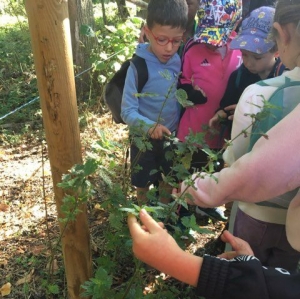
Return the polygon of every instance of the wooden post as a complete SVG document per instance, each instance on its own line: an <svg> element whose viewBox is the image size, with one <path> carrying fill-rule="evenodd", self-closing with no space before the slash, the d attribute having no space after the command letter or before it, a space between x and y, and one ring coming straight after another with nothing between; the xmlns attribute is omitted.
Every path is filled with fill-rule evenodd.
<svg viewBox="0 0 300 299"><path fill-rule="evenodd" d="M25 0L25 6L28 17L36 72L43 117L52 175L58 217L63 217L61 210L62 200L65 194L57 185L61 181L62 175L68 171L74 164L82 163L81 149L76 98L75 84L73 68L70 32L68 13L68 0ZM80 298L80 285L92 276L92 268L89 232L86 211L86 204L79 207L82 211L77 217L75 221L69 224L64 232L62 240L62 246L68 289L69 299ZM60 223L61 232L64 225Z"/></svg>

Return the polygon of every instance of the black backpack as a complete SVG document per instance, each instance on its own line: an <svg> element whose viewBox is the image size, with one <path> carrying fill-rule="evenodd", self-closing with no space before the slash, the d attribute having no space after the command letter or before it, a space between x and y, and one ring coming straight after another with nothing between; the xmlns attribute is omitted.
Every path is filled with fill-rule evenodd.
<svg viewBox="0 0 300 299"><path fill-rule="evenodd" d="M135 67L137 72L137 76L136 80L137 84L137 90L140 94L148 79L148 72L147 65L145 59L140 57L141 56L134 55L131 59L127 60L122 64L120 69L115 73L111 80L107 83L105 88L104 99L106 103L112 114L113 120L117 123L124 123L124 122L120 115L121 111L121 106L123 91L125 83L125 80L128 68L132 62Z"/></svg>

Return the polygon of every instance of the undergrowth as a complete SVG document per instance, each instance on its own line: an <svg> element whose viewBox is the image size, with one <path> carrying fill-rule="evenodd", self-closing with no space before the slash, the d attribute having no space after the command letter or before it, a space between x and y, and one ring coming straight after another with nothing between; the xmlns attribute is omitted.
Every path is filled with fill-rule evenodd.
<svg viewBox="0 0 300 299"><path fill-rule="evenodd" d="M82 203L94 203L107 214L107 226L103 233L99 247L101 251L95 259L95 276L83 284L85 292L83 296L90 296L94 299L126 299L153 298L157 299L179 298L192 299L196 298L192 288L185 286L180 288L169 283L167 279L134 258L131 249L131 240L126 223L128 212L138 216L138 212L142 207L149 211L157 221L164 219L165 223L172 227L172 234L182 248L186 248L188 242L193 242L193 236L187 233L192 230L202 233L211 233L198 226L194 215L182 218L183 230L176 226L178 218L176 211L179 204L188 208L184 196L175 197L169 205L160 204L155 186L147 194L150 204L139 204L135 197L134 190L130 184L130 170L134 171L135 165L129 166L127 154L130 141L115 142L110 140L101 129L94 129L94 134L97 134L98 140L90 145L84 164L74 166L64 177L60 187L68 190L73 189L78 196L66 196L62 208L66 217L60 220L67 225L80 212L77 208ZM26 24L0 27L0 66L4 65L0 71L0 117L12 111L21 105L38 96L28 31ZM97 82L101 85L99 94L91 93L89 102L79 104L81 131L89 127L89 118L93 115L95 106L99 105L104 106L102 95L104 86L107 81L120 66L123 61L132 55L142 19L131 18L125 23L105 25L98 19L96 28L90 28L88 24L82 28L81 33L97 39L97 47L91 52L91 64L97 76ZM173 187L178 187L178 181L187 180L188 184L194 184L188 171L193 153L199 148L195 145L203 145L209 156L207 167L203 170L210 174L214 172L215 163L223 153L211 151L205 146L203 133L189 135L185 143L179 142L175 135L170 137L168 141L173 147L167 158L174 161L172 172L163 179ZM0 121L0 146L19 145L23 140L32 138L39 141L43 139L39 101ZM58 282L43 274L44 297L53 298L62 298L62 291ZM150 148L145 136L136 131L134 139L142 151L146 147ZM186 96L181 90L178 94L178 101L183 105L190 105L186 100ZM27 283L23 292L30 297ZM22 264L36 261L21 260ZM15 127L17 123L26 125ZM117 53L112 60L108 58ZM168 78L167 73L162 80ZM226 147L231 145L226 141ZM183 240L182 235L188 236Z"/></svg>

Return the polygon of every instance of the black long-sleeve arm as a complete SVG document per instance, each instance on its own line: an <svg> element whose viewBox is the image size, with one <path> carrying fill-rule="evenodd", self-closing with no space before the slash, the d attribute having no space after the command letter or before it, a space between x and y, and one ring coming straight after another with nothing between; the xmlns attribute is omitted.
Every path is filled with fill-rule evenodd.
<svg viewBox="0 0 300 299"><path fill-rule="evenodd" d="M224 109L226 107L230 105L237 104L242 92L238 86L235 85L238 83L236 83L239 70L236 70L230 75L225 92L220 102L220 109Z"/></svg>
<svg viewBox="0 0 300 299"><path fill-rule="evenodd" d="M229 261L215 257L205 256L200 273L197 289L197 295L203 296L208 299L252 299L256 298L263 299L300 299L300 273L292 273L280 268L270 268L264 267L258 259L252 256L240 256Z"/></svg>
<svg viewBox="0 0 300 299"><path fill-rule="evenodd" d="M182 84L178 87L186 91L188 98L188 100L194 103L195 104L203 104L207 102L207 98L203 95L201 91L197 90L195 90L191 84Z"/></svg>
<svg viewBox="0 0 300 299"><path fill-rule="evenodd" d="M246 69L246 67L242 64L241 66L230 75L228 82L227 87L223 96L220 102L220 109L223 109L228 106L235 104L237 104L243 92L248 86L257 82L261 80L258 74L253 74Z"/></svg>

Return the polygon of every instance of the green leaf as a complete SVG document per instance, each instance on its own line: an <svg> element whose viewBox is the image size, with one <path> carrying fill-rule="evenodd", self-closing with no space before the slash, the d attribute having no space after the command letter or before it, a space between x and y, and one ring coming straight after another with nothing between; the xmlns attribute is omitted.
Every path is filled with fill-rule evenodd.
<svg viewBox="0 0 300 299"><path fill-rule="evenodd" d="M88 25L84 24L82 24L80 28L80 34L90 37L95 37L96 35L92 28Z"/></svg>
<svg viewBox="0 0 300 299"><path fill-rule="evenodd" d="M179 103L184 107L189 107L194 106L194 103L190 101L188 101L188 97L186 91L182 89L177 89L179 90L176 90L175 96Z"/></svg>
<svg viewBox="0 0 300 299"><path fill-rule="evenodd" d="M133 204L131 205L138 211L142 210L141 209L141 207L137 206L139 205Z"/></svg>
<svg viewBox="0 0 300 299"><path fill-rule="evenodd" d="M164 209L163 207L159 206L153 207L155 206L144 206L143 208L149 213L153 213L157 215L160 214L159 211L163 211Z"/></svg>
<svg viewBox="0 0 300 299"><path fill-rule="evenodd" d="M106 68L106 64L102 61L97 61L94 65L95 70L100 71L105 69Z"/></svg>
<svg viewBox="0 0 300 299"><path fill-rule="evenodd" d="M182 156L181 162L186 169L190 169L192 160L192 153L187 153L183 158Z"/></svg>
<svg viewBox="0 0 300 299"><path fill-rule="evenodd" d="M91 174L95 173L98 167L98 164L96 160L92 159L89 159L85 162L84 167L84 175L87 176L91 175Z"/></svg>
<svg viewBox="0 0 300 299"><path fill-rule="evenodd" d="M48 292L51 294L58 294L60 293L58 285L54 285L51 284L47 285Z"/></svg>
<svg viewBox="0 0 300 299"><path fill-rule="evenodd" d="M159 74L165 79L170 81L171 79L172 81L172 76L170 72L170 70L169 72L166 68L164 71L159 71Z"/></svg>
<svg viewBox="0 0 300 299"><path fill-rule="evenodd" d="M127 214L132 214L136 216L140 215L139 214L139 213L136 209L132 208L121 208L118 210L125 212L129 213Z"/></svg>
<svg viewBox="0 0 300 299"><path fill-rule="evenodd" d="M142 93L135 93L134 96L138 98L139 97L153 97L151 98L156 97L159 95L157 93L149 92L146 92Z"/></svg>
<svg viewBox="0 0 300 299"><path fill-rule="evenodd" d="M207 229L202 228L197 224L195 215L190 215L192 216L186 216L181 218L181 221L184 226L192 229L193 230L197 231L198 233L213 234L213 232Z"/></svg>
<svg viewBox="0 0 300 299"><path fill-rule="evenodd" d="M156 174L156 172L157 174L159 170L155 169L152 169L149 174L152 175Z"/></svg>
<svg viewBox="0 0 300 299"><path fill-rule="evenodd" d="M109 221L111 226L116 229L120 229L121 228L123 224L122 223L123 217L121 213L111 213L109 216Z"/></svg>

